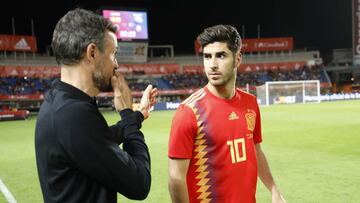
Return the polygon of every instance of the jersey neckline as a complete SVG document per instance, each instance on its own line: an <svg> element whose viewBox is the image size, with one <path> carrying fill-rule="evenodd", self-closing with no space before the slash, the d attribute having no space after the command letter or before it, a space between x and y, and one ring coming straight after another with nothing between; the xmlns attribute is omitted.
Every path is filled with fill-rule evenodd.
<svg viewBox="0 0 360 203"><path fill-rule="evenodd" d="M204 89L206 93L207 94L212 98L216 100L228 103L232 103L235 102L241 98L239 92L239 90L238 92L236 87L235 89L235 93L233 97L229 99L227 99L221 98L213 94L207 87L206 85L204 88Z"/></svg>

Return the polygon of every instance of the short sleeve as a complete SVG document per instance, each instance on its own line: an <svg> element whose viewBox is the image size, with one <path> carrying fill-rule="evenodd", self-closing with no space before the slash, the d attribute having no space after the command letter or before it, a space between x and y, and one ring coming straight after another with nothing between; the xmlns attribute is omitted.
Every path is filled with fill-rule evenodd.
<svg viewBox="0 0 360 203"><path fill-rule="evenodd" d="M197 132L197 128L198 128L195 115L193 111L187 106L181 104L175 114L173 118L171 128L169 140L168 150L168 154L169 158L177 158L190 159L192 156L194 141Z"/></svg>
<svg viewBox="0 0 360 203"><path fill-rule="evenodd" d="M255 97L254 102L256 117L256 120L254 132L253 136L254 142L255 144L260 143L262 142L262 138L261 123L261 116L259 106L257 102L257 100L255 96L254 99Z"/></svg>

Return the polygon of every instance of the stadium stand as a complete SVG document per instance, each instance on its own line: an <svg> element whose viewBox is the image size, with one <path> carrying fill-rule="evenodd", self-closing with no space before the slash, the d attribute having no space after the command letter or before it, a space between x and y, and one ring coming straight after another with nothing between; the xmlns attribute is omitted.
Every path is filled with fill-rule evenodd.
<svg viewBox="0 0 360 203"><path fill-rule="evenodd" d="M127 70L126 79L130 88L134 91L134 102L138 102L140 93L148 84L152 84L159 89L163 93L159 100L167 102L172 101L179 101L192 92L206 84L207 80L202 70L201 60L197 57L172 57L172 59L164 59L162 62L156 59L148 64L122 64ZM32 59L28 61L18 60L2 60L0 64L0 103L11 108L32 110L36 111L40 106L42 100L42 96L51 86L52 81L59 78L59 69L51 63L46 63L54 58L43 57L39 60ZM300 67L286 67L276 66L262 67L258 70L254 69L250 71L246 70L238 73L236 85L255 94L255 87L263 84L268 81L307 80L319 80L324 83L330 83L329 78L324 70L322 65L304 65ZM104 107L111 107L111 94L106 94L103 96L99 97L99 106ZM184 59L190 58L194 59L191 65L183 63ZM169 66L171 71L166 71ZM193 63L200 62L197 65Z"/></svg>
<svg viewBox="0 0 360 203"><path fill-rule="evenodd" d="M256 86L260 86L270 81L320 80L323 94L331 92L360 91L360 73L353 71L349 76L348 72L339 71L338 65L349 65L349 50L340 50L334 51L334 59L331 64L336 67L325 67L319 51L296 50L292 49L283 50L244 52L242 64L239 68L236 82L239 87L256 95ZM207 83L203 70L201 53L189 55L175 55L172 46L166 46L165 55L154 56L151 50L145 62L121 63L119 68L124 72L129 86L133 91L134 102L138 102L142 91L148 84L152 84L160 90L159 101L169 102L181 100ZM0 105L5 109L21 109L35 111L39 108L44 94L51 86L52 81L58 79L60 75L60 71L51 52L44 54L25 52L4 52L0 53ZM99 106L108 107L112 106L112 93L101 93L98 99ZM344 79L349 78L352 83L352 88L343 88L339 91ZM155 46L157 50L163 46Z"/></svg>

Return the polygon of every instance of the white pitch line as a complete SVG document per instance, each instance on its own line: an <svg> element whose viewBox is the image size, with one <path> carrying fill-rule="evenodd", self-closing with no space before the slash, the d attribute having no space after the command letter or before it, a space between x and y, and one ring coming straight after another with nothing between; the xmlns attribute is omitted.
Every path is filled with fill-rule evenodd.
<svg viewBox="0 0 360 203"><path fill-rule="evenodd" d="M0 190L4 195L6 199L8 202L9 203L17 203L17 202L11 193L2 181L0 178Z"/></svg>

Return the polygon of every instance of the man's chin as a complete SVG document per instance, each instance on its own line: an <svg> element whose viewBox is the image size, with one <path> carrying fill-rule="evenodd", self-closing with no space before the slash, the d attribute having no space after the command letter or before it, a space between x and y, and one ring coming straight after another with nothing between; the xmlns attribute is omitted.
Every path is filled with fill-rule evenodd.
<svg viewBox="0 0 360 203"><path fill-rule="evenodd" d="M113 87L110 85L108 85L104 86L106 85L98 87L99 91L102 92L112 92L113 91Z"/></svg>
<svg viewBox="0 0 360 203"><path fill-rule="evenodd" d="M106 83L105 81L107 80L101 80L103 81L99 84L98 82L97 88L98 88L100 92L112 92L113 90L113 88L111 84L111 77Z"/></svg>
<svg viewBox="0 0 360 203"><path fill-rule="evenodd" d="M220 80L211 80L210 83L211 85L216 86L223 86L224 84L224 82Z"/></svg>

